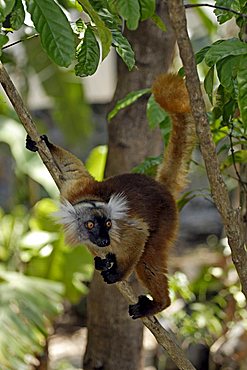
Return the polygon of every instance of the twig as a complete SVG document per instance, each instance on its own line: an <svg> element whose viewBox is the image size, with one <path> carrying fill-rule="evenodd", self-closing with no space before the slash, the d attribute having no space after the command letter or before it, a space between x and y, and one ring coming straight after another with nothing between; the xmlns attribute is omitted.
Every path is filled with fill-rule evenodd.
<svg viewBox="0 0 247 370"><path fill-rule="evenodd" d="M19 118L27 132L37 144L41 158L59 188L61 184L61 174L59 170L56 166L48 149L39 136L34 123L21 98L10 78L2 64L0 64L0 81L14 108L18 114ZM196 370L186 357L181 347L176 342L175 337L163 328L155 317L142 318L144 324L153 334L156 338L157 341L168 353L180 370ZM128 283L124 281L116 284L119 290L129 303L136 303L137 299Z"/></svg>
<svg viewBox="0 0 247 370"><path fill-rule="evenodd" d="M234 149L233 140L233 135L234 125L232 122L231 127L231 129L229 134L230 144L230 148L234 168L236 174L239 182L243 188L244 192L245 191L247 190L246 184L247 185L242 179L238 170L237 167L234 153L235 153Z"/></svg>
<svg viewBox="0 0 247 370"><path fill-rule="evenodd" d="M229 197L228 191L221 174L217 155L215 145L213 141L206 113L205 106L200 87L200 83L197 71L194 55L187 31L187 26L184 7L182 1L178 0L167 0L171 22L176 34L180 55L184 66L186 77L186 83L190 98L192 113L195 120L197 133L201 150L205 164L209 181L211 188L212 196L216 206L222 217L232 254L232 258L239 276L243 292L247 299L247 254L244 247L244 238L241 226L241 217L239 209L233 210Z"/></svg>
<svg viewBox="0 0 247 370"><path fill-rule="evenodd" d="M18 92L9 76L2 63L0 61L0 82L7 95L13 106L19 118L25 129L32 139L37 143L39 154L43 162L47 168L54 180L59 189L62 183L62 177L61 173L55 164L52 157L50 152L44 142L40 138L35 125L30 114L26 108Z"/></svg>
<svg viewBox="0 0 247 370"><path fill-rule="evenodd" d="M185 9L199 7L210 7L216 9L227 11L240 16L244 18L247 18L247 14L242 13L234 10L234 9L223 6L215 5L205 3L201 3L199 4L184 4Z"/></svg>
<svg viewBox="0 0 247 370"><path fill-rule="evenodd" d="M2 51L3 50L18 44L24 41L29 40L31 39L39 36L39 34L35 34L30 36L29 36L25 38L23 38L14 42L10 44L5 45L7 46L2 47Z"/></svg>

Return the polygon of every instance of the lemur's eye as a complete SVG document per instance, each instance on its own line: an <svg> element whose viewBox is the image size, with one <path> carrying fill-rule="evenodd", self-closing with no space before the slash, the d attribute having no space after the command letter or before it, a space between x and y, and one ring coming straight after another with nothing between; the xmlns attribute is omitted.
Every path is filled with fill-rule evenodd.
<svg viewBox="0 0 247 370"><path fill-rule="evenodd" d="M93 229L95 225L93 221L88 221L86 222L85 223L85 227L89 230Z"/></svg>
<svg viewBox="0 0 247 370"><path fill-rule="evenodd" d="M110 229L112 225L112 224L111 220L107 220L106 223L106 227Z"/></svg>

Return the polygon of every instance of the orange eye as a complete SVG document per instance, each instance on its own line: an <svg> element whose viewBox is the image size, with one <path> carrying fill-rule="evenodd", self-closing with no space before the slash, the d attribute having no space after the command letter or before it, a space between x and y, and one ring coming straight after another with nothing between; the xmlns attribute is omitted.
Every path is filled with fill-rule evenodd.
<svg viewBox="0 0 247 370"><path fill-rule="evenodd" d="M93 229L95 225L94 226L94 222L90 221L88 221L85 223L85 227L89 230Z"/></svg>
<svg viewBox="0 0 247 370"><path fill-rule="evenodd" d="M112 224L111 220L107 220L106 223L106 227L110 229L112 225Z"/></svg>

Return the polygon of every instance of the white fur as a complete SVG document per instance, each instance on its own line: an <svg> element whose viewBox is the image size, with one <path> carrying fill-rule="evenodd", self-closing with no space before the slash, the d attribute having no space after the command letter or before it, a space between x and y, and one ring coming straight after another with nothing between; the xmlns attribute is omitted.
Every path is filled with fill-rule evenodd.
<svg viewBox="0 0 247 370"><path fill-rule="evenodd" d="M129 209L126 197L125 196L123 193L119 193L117 194L113 194L110 199L108 203L108 207L110 212L110 216L111 220L119 220L125 218Z"/></svg>
<svg viewBox="0 0 247 370"><path fill-rule="evenodd" d="M58 220L59 223L62 224L67 225L71 225L76 222L77 218L76 210L75 209L71 204L70 202L65 199L63 199L60 204L60 208L59 211L55 212L54 215Z"/></svg>

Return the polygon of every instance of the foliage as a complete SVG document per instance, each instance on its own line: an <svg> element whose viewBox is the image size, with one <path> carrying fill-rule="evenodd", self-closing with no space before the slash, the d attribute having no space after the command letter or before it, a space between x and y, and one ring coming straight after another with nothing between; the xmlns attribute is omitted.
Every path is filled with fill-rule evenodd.
<svg viewBox="0 0 247 370"><path fill-rule="evenodd" d="M228 255L228 247L225 247L222 258L222 245L219 250L214 250L215 256L219 253L219 260L212 267L206 264L200 268L196 277L190 281L184 273L180 272L176 272L170 279L170 286L173 296L173 302L179 301L178 308L174 314L169 316L169 320L173 328L181 337L187 343L203 343L210 346L229 328L237 322L242 320L246 320L246 313L245 311L246 303L244 295L240 292L238 278L237 274ZM235 307L235 311L230 309L230 307ZM162 315L166 317L165 311Z"/></svg>
<svg viewBox="0 0 247 370"><path fill-rule="evenodd" d="M79 0L74 2L61 0L60 4L53 0L2 0L0 4L0 24L1 28L0 37L0 44L1 50L8 42L8 33L18 30L25 24L25 15L24 4L31 17L33 24L33 32L38 32L42 46L50 58L59 66L67 67L75 63L75 73L79 76L88 76L94 74L99 64L100 60L104 60L109 53L111 45L126 64L129 70L132 70L135 64L134 53L130 44L123 34L123 19L128 29L135 30L138 26L139 22L151 18L156 23L158 27L165 29L163 22L155 13L156 1L154 0L149 1L145 0L110 1L100 0L91 1L87 0ZM87 17L89 21L84 21L81 17L74 23L70 22L64 11L63 7L72 8L84 13Z"/></svg>
<svg viewBox="0 0 247 370"><path fill-rule="evenodd" d="M36 362L34 355L41 352L51 327L51 320L61 312L61 299L62 287L60 284L46 281L42 279L27 277L21 274L13 272L5 271L0 269L0 293L1 297L0 310L1 325L0 340L0 365L1 369L18 369L29 370Z"/></svg>

